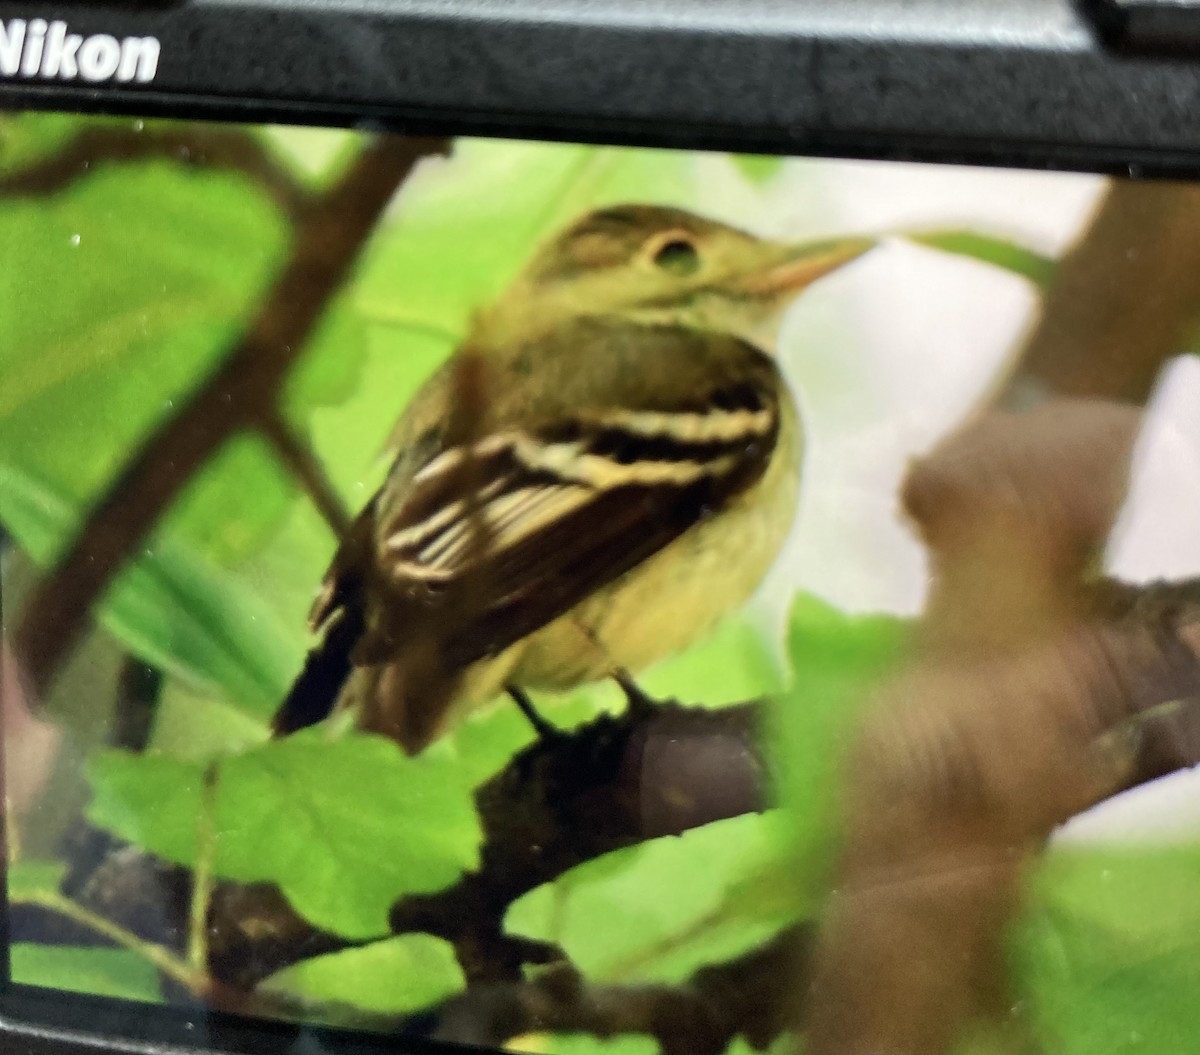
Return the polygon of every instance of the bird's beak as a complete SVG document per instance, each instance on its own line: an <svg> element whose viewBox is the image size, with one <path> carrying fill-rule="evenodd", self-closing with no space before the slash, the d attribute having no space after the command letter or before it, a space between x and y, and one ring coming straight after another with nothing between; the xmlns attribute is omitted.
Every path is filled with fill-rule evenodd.
<svg viewBox="0 0 1200 1055"><path fill-rule="evenodd" d="M822 277L846 265L864 254L877 244L876 240L862 236L803 244L798 246L773 247L769 259L745 275L738 284L742 292L754 298L770 299L797 293Z"/></svg>

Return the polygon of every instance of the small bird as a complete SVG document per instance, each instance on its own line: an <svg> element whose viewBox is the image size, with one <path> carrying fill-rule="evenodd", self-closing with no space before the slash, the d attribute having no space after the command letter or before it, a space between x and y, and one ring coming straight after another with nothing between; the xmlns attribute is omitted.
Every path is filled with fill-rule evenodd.
<svg viewBox="0 0 1200 1055"><path fill-rule="evenodd" d="M635 703L641 698L631 675L692 643L750 596L779 552L795 516L803 445L798 413L773 356L782 313L805 286L865 253L874 242L858 237L795 246L768 241L679 209L627 204L588 213L542 247L499 299L477 315L468 337L406 407L393 435L396 461L333 560L311 615L311 627L324 635L274 718L280 736L352 707L360 728L389 736L416 754L474 708L507 691L541 728L527 691L559 692L614 676Z"/></svg>

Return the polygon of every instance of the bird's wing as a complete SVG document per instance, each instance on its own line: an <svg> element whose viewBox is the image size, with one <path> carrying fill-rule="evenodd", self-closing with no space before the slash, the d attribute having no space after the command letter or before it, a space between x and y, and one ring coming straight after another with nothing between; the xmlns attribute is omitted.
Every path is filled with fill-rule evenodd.
<svg viewBox="0 0 1200 1055"><path fill-rule="evenodd" d="M759 478L771 458L778 431L782 388L772 363L759 355L755 370L715 374L706 392L693 385L675 401L657 398L652 409L588 409L529 428L505 427L437 453L414 474L401 499L379 514L376 531L375 571L393 599L398 618L437 626L438 649L447 667L461 666L497 653L566 612L595 591L618 578L725 505ZM407 636L401 626L392 640Z"/></svg>
<svg viewBox="0 0 1200 1055"><path fill-rule="evenodd" d="M357 665L397 664L423 671L421 721L402 711L403 741L414 751L427 740L456 669L505 650L668 545L698 522L719 512L761 476L774 452L785 388L770 358L735 338L657 327L605 325L601 334L581 326L565 328L527 351L542 380L533 405L520 386L496 386L508 401L489 399L483 427L451 420L457 405L433 400L425 420L406 415L403 432L410 437L386 486L363 513L330 569L313 612L313 626L326 632L275 717L276 732L288 732L320 720L330 712L351 670ZM602 356L580 371L579 344Z"/></svg>

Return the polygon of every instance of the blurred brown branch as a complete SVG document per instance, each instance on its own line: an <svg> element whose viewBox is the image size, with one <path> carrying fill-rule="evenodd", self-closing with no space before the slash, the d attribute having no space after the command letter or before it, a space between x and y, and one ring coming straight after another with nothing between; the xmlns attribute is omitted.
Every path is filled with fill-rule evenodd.
<svg viewBox="0 0 1200 1055"><path fill-rule="evenodd" d="M1063 401L1026 414L991 413L969 426L912 470L905 493L907 507L933 549L935 580L919 656L881 689L846 776L846 845L822 925L810 986L797 1014L807 1023L811 1055L937 1055L948 1052L972 1022L1001 1020L1015 1003L1003 950L1006 929L1020 909L1026 874L1054 827L1124 789L1200 760L1200 593L1192 583L1139 589L1088 578L1119 503L1138 415L1132 408Z"/></svg>
<svg viewBox="0 0 1200 1055"><path fill-rule="evenodd" d="M1044 301L1040 319L1021 351L1018 367L1001 399L1002 405L1021 408L1055 396L1104 398L1144 404L1163 361L1186 350L1200 315L1200 187L1189 183L1114 181L1086 234L1061 262L1055 282Z"/></svg>
<svg viewBox="0 0 1200 1055"><path fill-rule="evenodd" d="M0 196L31 196L53 194L109 162L129 162L157 158L196 168L225 169L240 172L262 188L288 216L298 216L312 200L307 190L253 132L227 127L196 124L175 128L152 127L139 129L130 122L119 125L86 128L50 156L0 175Z"/></svg>
<svg viewBox="0 0 1200 1055"><path fill-rule="evenodd" d="M15 649L33 692L43 694L61 660L73 648L93 605L195 472L232 436L272 418L277 391L335 291L339 288L385 208L416 163L424 156L448 149L444 140L383 137L366 147L337 183L310 204L297 223L290 257L244 336L223 363L180 410L157 430L117 475L54 570L40 582L27 603L14 636Z"/></svg>

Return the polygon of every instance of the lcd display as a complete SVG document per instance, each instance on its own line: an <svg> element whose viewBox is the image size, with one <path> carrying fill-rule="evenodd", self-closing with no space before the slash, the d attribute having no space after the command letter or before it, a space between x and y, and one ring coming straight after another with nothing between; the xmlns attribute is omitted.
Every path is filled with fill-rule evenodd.
<svg viewBox="0 0 1200 1055"><path fill-rule="evenodd" d="M147 1015L227 1015L560 1055L752 1052L1195 1052L1200 845L1194 704L1200 686L1200 364L1191 352L1200 313L1194 188L1076 174L36 114L0 115L0 456L8 997Z"/></svg>

